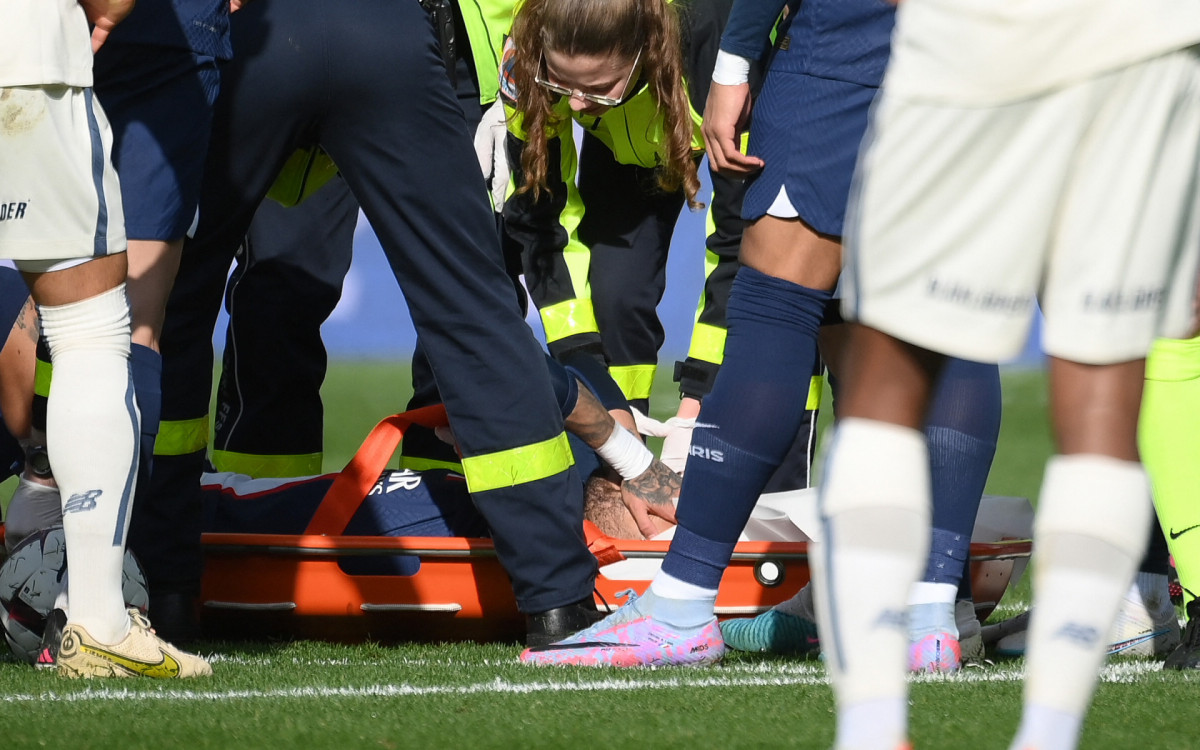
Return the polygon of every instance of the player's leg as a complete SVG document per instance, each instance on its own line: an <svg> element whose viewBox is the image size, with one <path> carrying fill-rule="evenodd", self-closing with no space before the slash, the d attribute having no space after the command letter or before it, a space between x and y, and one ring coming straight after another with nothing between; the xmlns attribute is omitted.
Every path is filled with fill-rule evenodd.
<svg viewBox="0 0 1200 750"><path fill-rule="evenodd" d="M1188 620L1184 643L1167 659L1166 668L1200 669L1200 605L1194 604L1200 591L1200 484L1200 466L1194 459L1200 425L1194 418L1200 408L1200 338L1157 340L1148 358L1139 430L1139 444L1143 462L1151 478L1158 520L1175 563L1187 610Z"/></svg>
<svg viewBox="0 0 1200 750"><path fill-rule="evenodd" d="M742 215L756 217L744 230L741 247L741 266L729 295L724 359L711 393L704 398L693 435L678 515L680 525L662 569L650 588L654 599L641 604L644 610L662 611L668 622L699 627L711 614L717 586L739 534L764 487L793 444L809 411L811 375L818 363L817 336L841 268L841 248L838 240L854 157L873 88L820 81L784 70L768 77L757 111L751 150L774 151L778 172L761 174L745 198ZM821 160L806 160L793 146L811 136L820 142Z"/></svg>
<svg viewBox="0 0 1200 750"><path fill-rule="evenodd" d="M677 416L687 422L674 429L683 429L683 435L667 434L662 448L664 461L680 471L690 444L691 432L703 398L711 392L716 374L723 360L727 332L726 317L730 291L740 265L739 253L747 221L741 217L746 187L744 181L731 179L710 171L713 190L708 210L708 232L705 243L705 280L698 307L687 358L675 365L675 379L680 385L681 401ZM783 492L810 487L811 466L815 453L818 409L824 382L824 363L818 359L813 369L805 416L798 429L794 442L764 488L764 492Z"/></svg>
<svg viewBox="0 0 1200 750"><path fill-rule="evenodd" d="M0 347L0 412L3 416L4 427L10 435L19 440L27 440L32 426L32 397L36 370L34 349L38 340L38 323L35 305L29 297L27 288L19 273L13 269L5 267L0 270L0 331L8 330Z"/></svg>
<svg viewBox="0 0 1200 750"><path fill-rule="evenodd" d="M965 643L956 621L956 603L968 563L972 530L996 449L1000 424L1001 398L998 366L951 358L947 362L935 387L924 430L929 452L933 516L931 546L924 576L913 588L909 601L910 631L910 668L916 671L952 671L960 666Z"/></svg>
<svg viewBox="0 0 1200 750"><path fill-rule="evenodd" d="M121 253L49 273L25 273L33 297L39 306L42 330L50 350L56 375L47 406L47 446L62 499L63 521L68 546L70 621L83 627L102 643L114 644L124 639L129 628L120 587L125 537L135 482L137 411L133 404L128 362L128 304L124 292L125 257Z"/></svg>
<svg viewBox="0 0 1200 750"><path fill-rule="evenodd" d="M211 129L212 108L220 81L216 58L184 50L114 41L97 52L95 69L96 93L114 125L113 161L122 182L129 250L128 290L132 317L131 367L142 421L140 483L143 492L148 491L154 445L160 425L162 361L158 346L168 297L177 272L185 234L194 225L205 149Z"/></svg>
<svg viewBox="0 0 1200 750"><path fill-rule="evenodd" d="M43 113L38 126L19 134L6 134L0 153L0 175L8 188L30 197L19 220L0 224L0 250L5 257L15 258L39 311L42 333L61 375L49 393L46 453L57 469L69 558L75 565L70 581L73 623L86 628L107 644L124 640L130 626L120 588L126 525L136 476L138 414L132 402L129 378L129 313L124 288L126 261L119 183L107 157L112 144L108 123L90 90L59 86L5 90L5 96L16 106Z"/></svg>
<svg viewBox="0 0 1200 750"><path fill-rule="evenodd" d="M49 86L6 90L4 96L43 114L34 128L6 133L0 153L0 180L29 198L23 220L0 225L0 255L15 259L38 306L42 330L58 375L50 390L47 408L47 451L61 491L64 532L68 547L70 613L64 642L85 640L101 652L112 649L128 657L152 636L129 617L121 590L125 538L136 479L139 421L129 373L129 306L125 291L127 263L119 183L110 162L112 135L107 119L90 89ZM135 666L119 670L106 656L70 659L65 649L58 666L69 676L90 676L118 670L121 675L143 672ZM207 674L208 664L179 652L181 670Z"/></svg>
<svg viewBox="0 0 1200 750"><path fill-rule="evenodd" d="M1143 552L1150 515L1149 486L1138 460L1135 434L1144 363L1139 360L1107 366L1086 365L1053 358L1050 367L1052 407L1061 452L1048 463L1035 523L1038 563L1034 583L1035 596L1027 652L1026 706L1021 731L1013 747L1073 747L1099 666L1104 658L1108 630Z"/></svg>
<svg viewBox="0 0 1200 750"><path fill-rule="evenodd" d="M906 610L910 589L926 565L929 547L930 497L929 460L922 431L926 406L941 364L941 358L866 326L851 329L838 408L840 415L819 493L824 536L813 558L814 586L823 653L830 669L838 705L838 747L899 747L906 737L908 620ZM861 596L861 583L870 579L872 596Z"/></svg>
<svg viewBox="0 0 1200 750"><path fill-rule="evenodd" d="M995 189L1006 195L1018 184L1025 190L1029 170L1004 170L1005 158L973 153L981 141L1005 144L1015 161L1046 146L1044 135L995 138L983 113L915 104L888 96L886 89L874 103L872 132L860 151L856 186L848 213L842 312L864 325L866 340L850 344L838 408L840 419L822 486L822 511L828 522L815 568L823 653L831 665L838 708L838 747L894 747L904 740L907 723L907 603L911 586L926 568L929 552L930 458L921 432L939 358L934 351L975 361L994 362L1014 355L1023 346L1034 311L1033 290L1037 288L1037 258L1046 244L1037 237L1046 220L1041 215L999 218ZM998 253L981 238L999 236L1029 254ZM855 584L873 579L871 601L862 601ZM895 561L881 582L879 555ZM878 518L893 518L894 537L878 526ZM1039 165L1048 170L1066 160L1045 159ZM1002 304L977 304L981 300L1000 300Z"/></svg>
<svg viewBox="0 0 1200 750"><path fill-rule="evenodd" d="M837 273L839 244L818 235L799 221L763 217L747 231L742 250L744 264L731 290L727 318L729 327L724 361L711 393L705 398L695 429L678 514L679 524L661 572L656 575L647 594L593 627L542 651L528 652L522 657L533 663L682 664L712 662L724 652L713 611L718 585L738 537L763 487L791 445L806 411L809 382L796 372L811 372L816 356L817 331ZM619 648L595 648L588 642L616 639L629 645Z"/></svg>
<svg viewBox="0 0 1200 750"><path fill-rule="evenodd" d="M1144 375L1144 358L1157 334L1182 335L1191 325L1197 250L1200 245L1200 174L1196 168L1200 145L1200 56L1195 49L1172 53L1105 74L1045 97L1044 107L1070 101L1055 127L1074 121L1082 123L1075 163L1063 193L1043 298L1047 324L1043 341L1051 358L1051 408L1059 453L1048 465L1034 530L1039 560L1026 661L1025 708L1014 748L1074 748L1107 644L1107 634L1144 551L1151 510L1149 482L1138 459L1137 426ZM1096 305L1095 300L1135 300L1149 288L1158 292L1140 304Z"/></svg>

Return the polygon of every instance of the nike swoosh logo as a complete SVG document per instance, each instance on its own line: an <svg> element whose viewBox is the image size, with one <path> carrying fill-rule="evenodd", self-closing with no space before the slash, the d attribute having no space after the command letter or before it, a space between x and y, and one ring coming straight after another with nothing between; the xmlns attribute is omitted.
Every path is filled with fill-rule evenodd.
<svg viewBox="0 0 1200 750"><path fill-rule="evenodd" d="M1200 528L1200 523L1183 529L1177 533L1173 529L1169 531L1169 537L1173 540L1177 539L1184 534L1190 531L1195 529Z"/></svg>
<svg viewBox="0 0 1200 750"><path fill-rule="evenodd" d="M546 646L534 647L529 648L528 651L532 652L563 651L590 648L611 648L628 647L636 644L602 641L589 641L569 644L551 644Z"/></svg>
<svg viewBox="0 0 1200 750"><path fill-rule="evenodd" d="M159 653L162 658L157 662L153 662L133 659L102 649L85 644L80 644L80 649L108 660L136 674L154 678L171 678L178 677L180 673L180 664L170 655L160 649Z"/></svg>

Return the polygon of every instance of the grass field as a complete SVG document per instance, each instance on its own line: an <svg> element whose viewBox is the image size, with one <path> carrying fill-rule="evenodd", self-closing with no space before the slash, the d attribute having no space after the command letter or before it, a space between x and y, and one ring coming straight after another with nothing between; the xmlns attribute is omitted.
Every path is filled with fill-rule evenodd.
<svg viewBox="0 0 1200 750"><path fill-rule="evenodd" d="M573 669L535 670L519 665L517 644L341 645L280 639L272 642L202 644L217 672L212 678L171 685L148 681L100 681L78 684L9 661L0 663L0 747L155 748L180 745L197 748L581 748L590 746L720 748L829 748L833 734L832 700L820 662L736 654L716 668L617 671ZM1193 726L1200 717L1200 677L1162 673L1154 663L1115 659L1106 669L1082 741L1082 748L1196 748ZM1020 713L1020 661L970 669L950 678L914 679L912 691L912 736L915 748L1005 748ZM373 423L407 399L407 371L389 364L336 365L327 384L327 469L341 466ZM1049 446L1040 373L1006 373L1004 426L989 493L1034 495ZM1027 584L1010 594L997 616L1013 612L1027 603ZM668 409L673 389L664 382L656 401Z"/></svg>

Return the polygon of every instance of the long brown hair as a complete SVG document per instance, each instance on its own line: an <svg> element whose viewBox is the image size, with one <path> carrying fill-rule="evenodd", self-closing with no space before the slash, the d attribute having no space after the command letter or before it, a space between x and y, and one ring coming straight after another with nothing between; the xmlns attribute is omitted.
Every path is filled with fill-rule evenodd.
<svg viewBox="0 0 1200 750"><path fill-rule="evenodd" d="M560 125L552 109L558 96L536 84L535 79L545 48L564 55L601 56L615 54L631 62L641 50L642 74L664 119L664 159L657 172L659 186L668 193L682 188L691 207L701 206L695 199L700 185L691 147L693 132L690 107L684 85L680 30L676 11L664 0L524 0L515 17L511 35L518 52L511 75L518 92L516 110L522 114L527 140L521 159L525 182L520 191L532 190L535 196L547 188L548 152L547 129Z"/></svg>

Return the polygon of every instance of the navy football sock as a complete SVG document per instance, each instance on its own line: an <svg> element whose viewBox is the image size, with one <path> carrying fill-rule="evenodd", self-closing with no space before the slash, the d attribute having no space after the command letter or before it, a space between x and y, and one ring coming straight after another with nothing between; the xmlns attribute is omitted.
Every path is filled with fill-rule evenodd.
<svg viewBox="0 0 1200 750"><path fill-rule="evenodd" d="M148 347L138 344L131 344L130 365L136 401L141 415L141 427L138 478L139 495L149 490L150 484L149 478L153 460L154 445L159 429L161 417L162 395L161 389L162 361L161 355Z"/></svg>
<svg viewBox="0 0 1200 750"><path fill-rule="evenodd" d="M932 546L924 582L959 584L965 569L973 526L995 452L1000 422L1001 398L997 365L948 359L937 384L925 428L929 452L933 501L933 527Z"/></svg>
<svg viewBox="0 0 1200 750"><path fill-rule="evenodd" d="M681 524L661 569L681 581L716 590L737 540L764 486L792 443L805 413L811 373L817 358L817 332L830 292L802 287L743 266L733 284L727 310L728 333L724 361L710 394L704 399L693 435L677 516Z"/></svg>

